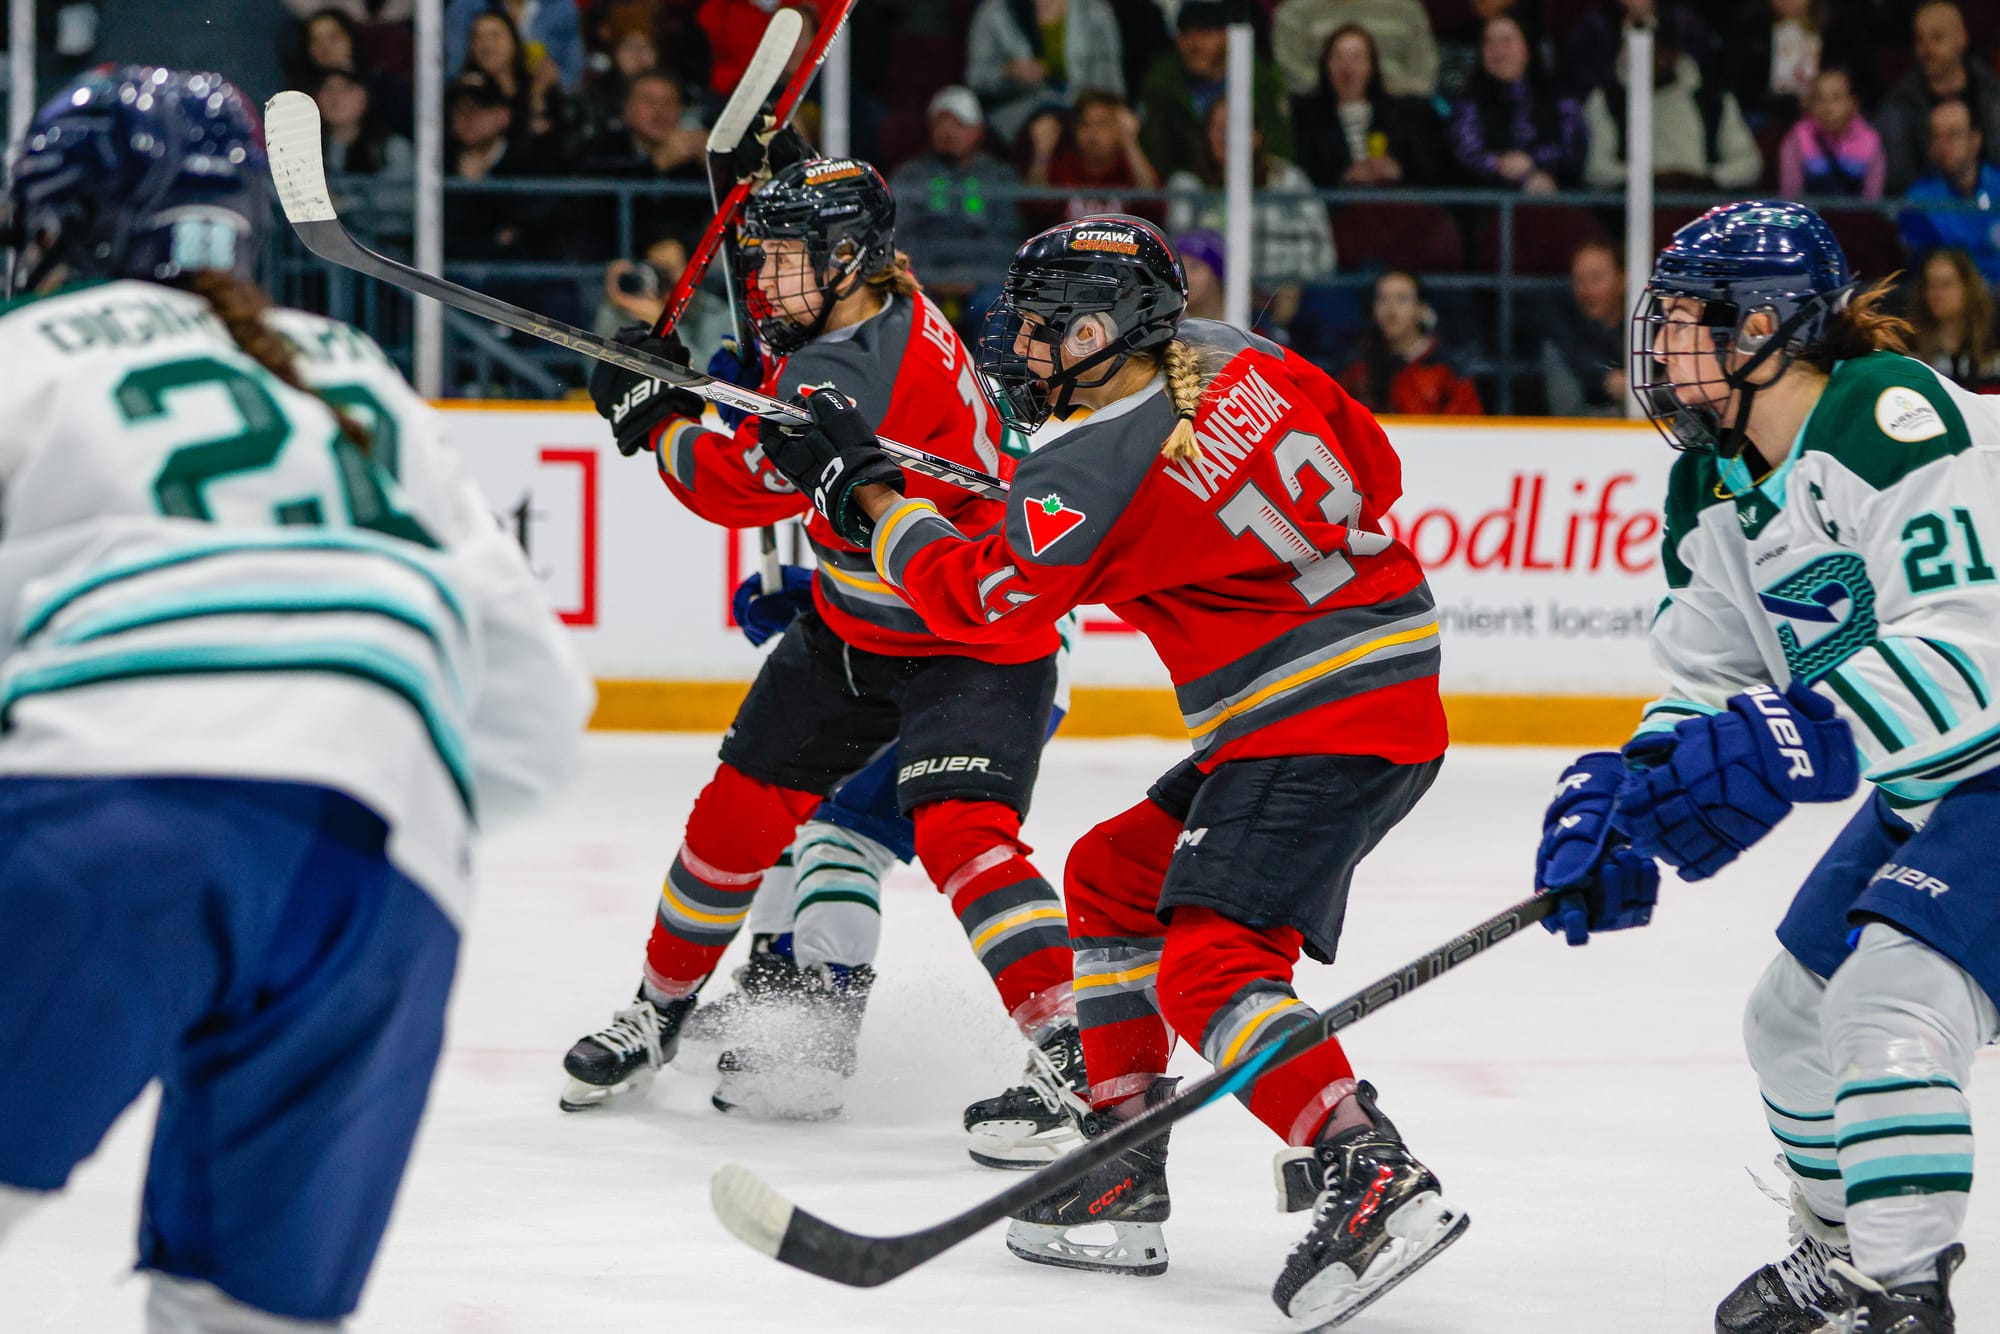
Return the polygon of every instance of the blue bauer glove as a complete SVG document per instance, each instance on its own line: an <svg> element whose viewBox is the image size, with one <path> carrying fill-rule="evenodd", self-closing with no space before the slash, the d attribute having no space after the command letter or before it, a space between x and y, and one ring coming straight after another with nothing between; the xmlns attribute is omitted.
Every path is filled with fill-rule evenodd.
<svg viewBox="0 0 2000 1334"><path fill-rule="evenodd" d="M1676 866L1683 880L1707 879L1761 839L1798 803L1838 801L1851 795L1859 783L1859 760L1849 727L1827 700L1797 683L1783 694L1763 684L1731 698L1723 713L1683 721L1669 733L1644 734L1627 744L1624 754L1634 772L1617 794L1614 819L1637 851Z"/></svg>
<svg viewBox="0 0 2000 1334"><path fill-rule="evenodd" d="M1658 895L1659 871L1653 860L1634 851L1612 825L1613 800L1627 774L1621 757L1608 751L1584 754L1565 771L1544 818L1544 828L1536 859L1536 892L1557 896L1560 905L1556 913L1542 922L1549 931L1563 933L1572 947L1587 944L1590 933L1648 925Z"/></svg>
<svg viewBox="0 0 2000 1334"><path fill-rule="evenodd" d="M732 335L723 337L717 351L708 362L706 372L710 377L753 391L760 389L763 375L761 354L755 341L749 344L747 357L739 349L737 339ZM714 409L724 425L732 431L750 415L745 411L717 403Z"/></svg>
<svg viewBox="0 0 2000 1334"><path fill-rule="evenodd" d="M783 564L781 588L776 593L761 593L761 574L753 574L740 583L732 596L732 610L735 621L752 646L759 646L788 627L799 616L814 607L812 587L814 575L812 569Z"/></svg>

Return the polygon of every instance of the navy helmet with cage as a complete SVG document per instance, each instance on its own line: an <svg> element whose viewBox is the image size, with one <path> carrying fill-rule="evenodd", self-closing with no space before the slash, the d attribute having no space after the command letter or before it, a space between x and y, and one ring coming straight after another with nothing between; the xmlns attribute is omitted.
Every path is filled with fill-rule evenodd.
<svg viewBox="0 0 2000 1334"><path fill-rule="evenodd" d="M1679 229L1659 256L1632 321L1631 388L1653 423L1676 448L1734 458L1743 449L1751 399L1787 370L1800 353L1817 341L1852 295L1856 280L1835 234L1815 211L1796 202L1751 200L1715 207ZM1671 325L1692 325L1693 341L1681 350L1693 353L1702 374L1674 382L1664 353L1672 346ZM1750 319L1762 315L1758 332L1745 329Z"/></svg>
<svg viewBox="0 0 2000 1334"><path fill-rule="evenodd" d="M780 356L793 352L821 334L836 301L852 293L865 278L890 266L894 259L895 204L885 181L872 164L849 158L817 158L795 162L782 168L749 196L736 234L744 303L760 339ZM771 261L769 242L793 240L804 245L804 263L775 274L776 300L759 280L760 270ZM805 321L785 313L786 297L794 297L793 306L812 305L816 293L816 313Z"/></svg>
<svg viewBox="0 0 2000 1334"><path fill-rule="evenodd" d="M1001 295L989 311L978 349L979 369L999 393L1014 424L1030 432L1054 414L1066 411L1074 388L1101 386L1120 370L1131 353L1159 348L1174 338L1187 305L1187 286L1183 265L1171 244L1154 224L1127 214L1098 214L1067 222L1034 236L1020 248L1010 266ZM1075 337L1088 321L1095 321L1095 346L1084 349Z"/></svg>
<svg viewBox="0 0 2000 1334"><path fill-rule="evenodd" d="M141 66L103 66L79 77L36 113L14 155L3 229L11 256L10 291L35 291L53 279L138 278L162 281L200 270L225 270L247 279L256 271L269 221L269 181L258 121L239 91L219 75Z"/></svg>

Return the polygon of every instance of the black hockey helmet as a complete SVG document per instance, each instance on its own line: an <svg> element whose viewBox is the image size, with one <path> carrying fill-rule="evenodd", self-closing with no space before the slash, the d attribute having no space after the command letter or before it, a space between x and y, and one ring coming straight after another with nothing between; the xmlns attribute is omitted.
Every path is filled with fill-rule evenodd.
<svg viewBox="0 0 2000 1334"><path fill-rule="evenodd" d="M869 163L847 158L815 158L785 166L749 196L738 230L739 266L745 304L761 340L780 356L796 351L821 333L834 303L852 292L863 278L890 265L894 258L895 205L884 178ZM765 259L765 242L784 238L804 243L808 260L805 287L793 295L818 292L818 314L804 325L782 313L755 281Z"/></svg>
<svg viewBox="0 0 2000 1334"><path fill-rule="evenodd" d="M1187 288L1183 266L1167 238L1151 223L1128 214L1099 214L1060 224L1030 239L1015 253L1000 298L989 311L978 349L979 364L1022 429L1032 431L1068 405L1073 388L1101 386L1120 370L1129 354L1162 346L1174 337L1186 308ZM1075 328L1093 318L1104 344L1066 365L1062 348ZM1051 373L1040 374L1030 365L1029 348L1039 344ZM1081 377L1101 367L1094 380Z"/></svg>

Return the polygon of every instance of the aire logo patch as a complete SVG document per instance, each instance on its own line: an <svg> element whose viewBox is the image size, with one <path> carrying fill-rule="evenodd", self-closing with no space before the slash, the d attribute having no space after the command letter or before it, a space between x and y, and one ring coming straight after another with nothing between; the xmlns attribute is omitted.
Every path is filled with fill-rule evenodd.
<svg viewBox="0 0 2000 1334"><path fill-rule="evenodd" d="M1889 387L1880 394L1875 405L1875 421L1885 435L1900 442L1915 443L1944 434L1947 428L1936 408L1920 394L1904 387Z"/></svg>
<svg viewBox="0 0 2000 1334"><path fill-rule="evenodd" d="M1084 512L1068 507L1059 494L1052 493L1039 499L1030 499L1024 507L1024 515L1031 548L1031 555L1038 557L1051 546L1083 523L1086 517Z"/></svg>

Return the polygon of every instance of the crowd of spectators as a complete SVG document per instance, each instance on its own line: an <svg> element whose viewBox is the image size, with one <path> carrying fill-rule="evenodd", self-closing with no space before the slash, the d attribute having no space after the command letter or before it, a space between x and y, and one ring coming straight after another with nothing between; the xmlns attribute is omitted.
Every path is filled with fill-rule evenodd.
<svg viewBox="0 0 2000 1334"><path fill-rule="evenodd" d="M1476 411L1494 395L1476 372L1506 362L1536 387L1523 405L1582 415L1622 410L1624 346L1619 209L1565 204L1578 190L1621 191L1627 176L1625 30L1639 24L1653 33L1652 168L1660 191L1801 196L1867 218L1868 260L1906 269L1905 298L1929 360L1965 383L2000 389L1991 291L2000 274L2000 6L1933 0L870 0L851 16L853 149L880 165L898 197L901 243L954 318L975 320L1021 238L1064 217L1114 209L1150 216L1181 237L1203 310L1220 308L1225 214L1227 25L1248 21L1256 36L1251 92L1255 322L1330 366L1371 404L1431 412ZM658 297L621 288L674 272L709 216L702 156L707 131L778 3L798 4L813 30L813 0L448 0L445 15L447 176L486 188L447 191L447 254L454 262L620 263L575 300L613 315ZM356 223L392 240L408 223L414 51L408 0L285 0L296 19L285 58L288 78L320 101L332 167ZM1519 192L1514 234L1532 228L1549 259L1517 305L1514 345L1495 344L1490 297L1437 279L1497 264L1489 205L1424 206L1422 190ZM620 205L608 192L505 189L509 179L555 176L664 185Z"/></svg>

